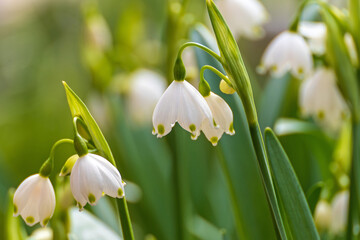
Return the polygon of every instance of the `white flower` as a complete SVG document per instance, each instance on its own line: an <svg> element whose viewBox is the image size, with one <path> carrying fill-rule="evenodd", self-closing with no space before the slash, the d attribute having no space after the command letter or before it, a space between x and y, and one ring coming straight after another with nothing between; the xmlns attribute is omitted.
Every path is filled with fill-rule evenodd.
<svg viewBox="0 0 360 240"><path fill-rule="evenodd" d="M140 124L143 123L150 122L151 120L152 113L158 101L162 95L166 87L166 81L164 77L155 72L148 70L142 69L137 71L131 76L130 85L129 96L127 100L127 110L129 111L130 115L135 122Z"/></svg>
<svg viewBox="0 0 360 240"><path fill-rule="evenodd" d="M319 231L324 231L328 229L329 229L331 221L332 215L332 210L330 204L324 200L320 200L317 204L315 209L314 218L315 224Z"/></svg>
<svg viewBox="0 0 360 240"><path fill-rule="evenodd" d="M266 10L260 1L256 0L223 0L218 3L219 8L223 15L229 27L236 37L244 36L252 39L257 38L263 36L263 30L261 26L268 21L268 15Z"/></svg>
<svg viewBox="0 0 360 240"><path fill-rule="evenodd" d="M319 123L332 130L336 130L340 128L346 115L348 110L345 102L340 92L337 87L336 82L336 77L334 71L330 69L320 68L316 70L314 74L303 83L300 89L299 102L303 115L308 116L313 116Z"/></svg>
<svg viewBox="0 0 360 240"><path fill-rule="evenodd" d="M204 98L191 84L186 81L173 81L164 93L156 105L153 115L153 135L157 134L157 137L161 137L167 135L171 130L177 121L180 125L180 126L191 133L191 137L194 141L200 135L200 131L206 121L211 124L213 123L213 119L211 111L207 103Z"/></svg>
<svg viewBox="0 0 360 240"><path fill-rule="evenodd" d="M29 226L33 226L35 224L39 222L44 227L48 222L52 216L54 212L56 202L55 197L55 193L52 185L48 177L44 177L38 174L34 174L27 178L20 184L15 193L13 201L14 207L14 216L22 215L21 216Z"/></svg>
<svg viewBox="0 0 360 240"><path fill-rule="evenodd" d="M217 124L217 128L212 127L208 121L206 121L202 129L202 130L209 141L216 147L218 141L221 137L224 132L230 135L236 134L233 127L233 114L231 109L225 101L220 97L212 92L209 93L211 94L205 97L205 98L210 108L213 115L214 121L211 125Z"/></svg>
<svg viewBox="0 0 360 240"><path fill-rule="evenodd" d="M89 153L78 158L72 169L70 177L70 184L72 193L80 209L80 210L88 203L95 205L102 195L105 194L115 198L120 198L124 197L124 184L122 181L119 171L106 159L98 155Z"/></svg>
<svg viewBox="0 0 360 240"><path fill-rule="evenodd" d="M331 208L332 206L332 212L331 225L330 229L332 233L336 234L340 233L344 231L347 224L348 209L349 203L349 191L346 190L338 193L335 195L332 201Z"/></svg>
<svg viewBox="0 0 360 240"><path fill-rule="evenodd" d="M278 76L282 76L284 74L289 71L297 78L301 78L308 75L312 71L313 65L313 61L310 49L305 40L297 33L288 31L284 31L276 37L273 40L266 49L262 57L261 63L258 69L262 72L269 70L274 74Z"/></svg>
<svg viewBox="0 0 360 240"><path fill-rule="evenodd" d="M323 55L325 52L325 43L326 39L327 31L326 25L322 22L301 21L299 24L299 33L303 36L308 39L309 46L312 52L317 55Z"/></svg>

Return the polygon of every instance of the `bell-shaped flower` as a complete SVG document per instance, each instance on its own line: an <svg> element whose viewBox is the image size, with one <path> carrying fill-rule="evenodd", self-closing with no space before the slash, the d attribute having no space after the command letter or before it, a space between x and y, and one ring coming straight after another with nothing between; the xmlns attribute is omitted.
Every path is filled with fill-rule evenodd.
<svg viewBox="0 0 360 240"><path fill-rule="evenodd" d="M171 130L177 121L180 125L180 126L191 133L191 137L194 141L200 135L200 131L205 123L206 121L211 125L213 121L211 110L203 96L189 83L186 81L178 81L174 80L166 90L156 105L153 115L153 135L157 134L157 137L161 137L167 135Z"/></svg>
<svg viewBox="0 0 360 240"><path fill-rule="evenodd" d="M331 206L328 202L324 200L320 200L317 204L315 209L314 218L315 224L319 232L327 231L330 227L332 216L332 211Z"/></svg>
<svg viewBox="0 0 360 240"><path fill-rule="evenodd" d="M136 123L141 124L146 123L150 123L153 111L158 101L162 95L166 87L166 81L164 77L157 73L146 69L142 69L135 72L130 78L130 84L129 95L127 101L127 109L131 117Z"/></svg>
<svg viewBox="0 0 360 240"><path fill-rule="evenodd" d="M325 127L329 128L331 130L335 131L340 128L348 111L347 106L336 84L336 76L333 70L325 68L318 68L312 76L304 81L300 89L299 102L302 112L304 116L312 116L317 121Z"/></svg>
<svg viewBox="0 0 360 240"><path fill-rule="evenodd" d="M302 78L310 74L312 70L313 66L313 61L311 52L309 47L304 39L298 34L294 32L289 31L285 31L276 36L272 41L266 49L262 57L260 65L258 69L260 73L264 73L269 70L276 76L281 76L290 71L292 75L298 78Z"/></svg>
<svg viewBox="0 0 360 240"><path fill-rule="evenodd" d="M211 92L205 99L209 106L213 115L214 123L205 122L202 129L207 139L216 147L217 143L222 136L224 132L230 135L234 135L235 133L233 126L233 114L231 109L227 103L219 96Z"/></svg>
<svg viewBox="0 0 360 240"><path fill-rule="evenodd" d="M236 37L244 36L251 39L255 39L263 36L264 31L261 26L268 21L268 14L265 8L260 1L256 0L221 0L218 5L219 9L222 13L229 27Z"/></svg>
<svg viewBox="0 0 360 240"><path fill-rule="evenodd" d="M299 33L303 36L308 40L309 46L312 52L317 55L323 55L325 52L325 43L326 39L327 31L326 25L322 22L301 21L299 24Z"/></svg>
<svg viewBox="0 0 360 240"><path fill-rule="evenodd" d="M55 197L55 193L52 185L48 177L44 177L39 174L34 174L25 179L19 186L15 192L13 200L14 208L14 216L22 215L21 216L30 227L39 222L40 222L41 226L45 226L53 215L56 203Z"/></svg>
<svg viewBox="0 0 360 240"><path fill-rule="evenodd" d="M346 228L348 216L349 200L349 192L350 191L347 190L340 192L335 195L332 201L331 207L332 209L332 216L331 220L330 231L335 235L342 233Z"/></svg>
<svg viewBox="0 0 360 240"><path fill-rule="evenodd" d="M72 193L81 211L87 202L91 205L95 205L102 195L106 194L107 195L116 198L120 198L124 197L124 184L118 170L106 159L98 155L89 153L78 158L72 169L70 177L70 185Z"/></svg>

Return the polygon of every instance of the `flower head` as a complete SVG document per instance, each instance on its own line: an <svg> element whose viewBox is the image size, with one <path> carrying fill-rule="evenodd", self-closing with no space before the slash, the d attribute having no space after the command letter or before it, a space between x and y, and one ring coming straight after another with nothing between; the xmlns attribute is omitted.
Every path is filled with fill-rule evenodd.
<svg viewBox="0 0 360 240"><path fill-rule="evenodd" d="M89 153L78 158L72 169L70 177L70 184L72 193L79 206L80 210L88 203L92 205L95 205L102 195L105 194L115 198L120 198L124 197L124 184L122 181L119 171L106 159L98 155Z"/></svg>
<svg viewBox="0 0 360 240"><path fill-rule="evenodd" d="M303 36L308 39L309 46L312 52L317 55L323 55L325 52L325 44L327 32L327 29L325 24L321 22L300 21L299 26L299 33Z"/></svg>
<svg viewBox="0 0 360 240"><path fill-rule="evenodd" d="M202 129L202 130L209 141L216 147L218 141L221 137L224 132L230 135L236 134L233 127L233 114L231 109L227 103L220 97L212 92L210 92L210 95L206 96L205 99L209 106L211 110L213 115L214 121L213 125L217 125L215 129L207 120Z"/></svg>
<svg viewBox="0 0 360 240"><path fill-rule="evenodd" d="M211 111L207 103L203 97L191 84L186 81L178 81L174 80L166 90L156 105L153 115L153 134L159 137L165 136L169 133L177 121L180 125L180 126L191 133L191 137L195 140L200 134L203 124L207 121L211 124L213 123L213 119Z"/></svg>
<svg viewBox="0 0 360 240"><path fill-rule="evenodd" d="M313 61L310 49L305 40L297 33L288 31L284 31L275 38L269 45L265 51L262 57L261 63L258 69L262 72L269 70L277 76L281 76L289 71L296 77L301 78L308 75L312 70L313 65Z"/></svg>
<svg viewBox="0 0 360 240"><path fill-rule="evenodd" d="M334 71L330 69L323 68L319 68L314 74L303 83L300 89L299 102L303 115L308 116L312 116L321 124L333 130L339 129L348 110L345 101L342 96L336 84L336 77Z"/></svg>
<svg viewBox="0 0 360 240"><path fill-rule="evenodd" d="M15 193L13 201L14 207L14 216L22 215L21 216L29 226L33 226L35 224L39 222L44 227L48 222L52 216L54 212L56 202L55 197L55 193L52 185L48 177L44 177L39 174L35 174L27 178L20 184Z"/></svg>
<svg viewBox="0 0 360 240"><path fill-rule="evenodd" d="M349 204L349 192L350 191L347 190L340 192L335 195L332 201L331 207L332 209L332 216L331 220L330 231L335 234L338 234L344 231L346 227L347 223L348 210Z"/></svg>
<svg viewBox="0 0 360 240"><path fill-rule="evenodd" d="M240 36L244 36L252 39L261 37L264 31L261 26L268 21L268 15L266 10L260 1L256 0L221 0L218 5L220 10L222 11L229 26L234 35L238 37Z"/></svg>
<svg viewBox="0 0 360 240"><path fill-rule="evenodd" d="M162 95L166 87L165 83L165 79L160 75L152 71L143 69L135 72L131 77L129 96L127 103L127 108L133 120L134 120L138 123L150 122L151 120L152 113L158 101Z"/></svg>

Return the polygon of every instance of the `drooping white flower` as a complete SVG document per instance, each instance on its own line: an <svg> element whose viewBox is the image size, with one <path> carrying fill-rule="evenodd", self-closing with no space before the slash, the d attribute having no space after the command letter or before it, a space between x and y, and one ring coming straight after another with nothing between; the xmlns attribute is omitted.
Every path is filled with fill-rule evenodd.
<svg viewBox="0 0 360 240"><path fill-rule="evenodd" d="M345 101L342 96L336 84L336 76L333 70L325 68L318 68L313 75L304 81L300 89L299 100L300 107L304 116L310 116L314 117L316 121L328 128L332 130L336 130L340 128L343 122L344 116L346 116L348 110Z"/></svg>
<svg viewBox="0 0 360 240"><path fill-rule="evenodd" d="M166 90L156 105L153 115L153 135L157 134L157 137L161 137L167 135L171 130L177 121L180 125L180 126L191 133L191 137L194 141L200 135L200 131L207 120L209 124L213 124L213 117L209 106L204 98L191 84L186 81L178 81L174 80Z"/></svg>
<svg viewBox="0 0 360 240"><path fill-rule="evenodd" d="M52 185L48 177L44 177L39 174L34 174L25 179L19 186L16 191L14 195L13 201L14 207L14 216L22 215L21 216L29 226L33 226L35 224L39 222L44 227L48 222L52 216L54 212L56 202L55 197L55 193Z"/></svg>
<svg viewBox="0 0 360 240"><path fill-rule="evenodd" d="M139 124L145 123L151 121L151 117L156 104L162 95L166 87L166 81L164 77L157 73L146 69L142 69L135 72L130 78L130 84L129 95L127 103L127 110L129 111L130 115L135 122Z"/></svg>
<svg viewBox="0 0 360 240"><path fill-rule="evenodd" d="M333 198L331 206L332 210L332 214L330 231L334 234L338 234L344 231L346 227L347 223L348 210L349 204L349 192L348 190L337 193Z"/></svg>
<svg viewBox="0 0 360 240"><path fill-rule="evenodd" d="M299 24L299 33L303 36L308 39L309 46L312 52L317 55L323 55L325 52L325 43L326 39L327 31L326 25L322 22L301 21Z"/></svg>
<svg viewBox="0 0 360 240"><path fill-rule="evenodd" d="M315 209L314 218L315 223L318 230L321 231L325 231L329 229L330 227L332 215L332 211L331 206L328 202L324 200L320 200L317 204Z"/></svg>
<svg viewBox="0 0 360 240"><path fill-rule="evenodd" d="M219 9L222 13L229 27L236 37L244 36L248 38L253 39L263 36L263 32L262 25L267 22L268 18L268 14L265 8L260 1L256 0L221 0L218 5Z"/></svg>
<svg viewBox="0 0 360 240"><path fill-rule="evenodd" d="M120 198L124 197L124 184L118 170L106 159L98 155L89 153L78 158L72 169L70 177L70 184L72 193L80 209L80 210L88 203L94 206L103 194L116 198Z"/></svg>
<svg viewBox="0 0 360 240"><path fill-rule="evenodd" d="M235 133L233 126L233 114L231 109L227 103L219 96L210 91L210 95L206 96L205 99L209 106L213 115L214 123L209 123L207 120L204 124L202 130L209 141L215 146L216 146L219 139L220 139L224 132L230 135L234 135ZM215 123L216 127L214 128ZM212 124L213 126L209 125Z"/></svg>
<svg viewBox="0 0 360 240"><path fill-rule="evenodd" d="M272 41L266 49L262 57L260 65L258 69L261 72L265 72L269 70L276 76L281 76L289 71L297 78L302 78L310 74L312 70L313 66L313 61L310 49L305 40L297 33L288 31L284 31L277 36Z"/></svg>

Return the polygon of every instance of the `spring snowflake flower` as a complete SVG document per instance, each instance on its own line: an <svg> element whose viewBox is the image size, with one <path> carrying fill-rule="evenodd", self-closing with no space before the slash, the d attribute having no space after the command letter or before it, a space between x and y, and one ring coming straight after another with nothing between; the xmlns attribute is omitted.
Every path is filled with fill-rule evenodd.
<svg viewBox="0 0 360 240"><path fill-rule="evenodd" d="M329 229L331 223L332 213L331 205L327 202L324 200L320 200L317 204L315 209L314 218L315 223L318 230L320 231L324 231L328 229Z"/></svg>
<svg viewBox="0 0 360 240"><path fill-rule="evenodd" d="M347 113L347 107L345 101L342 96L336 84L336 77L334 71L330 69L323 68L319 68L314 74L303 83L300 89L299 100L300 106L302 110L303 115L308 116L313 116L319 123L324 125L332 130L337 130L341 125L343 121L344 117Z"/></svg>
<svg viewBox="0 0 360 240"><path fill-rule="evenodd" d="M231 109L227 103L220 97L212 92L204 98L209 106L213 115L214 121L211 125L216 125L216 127L210 125L209 121L206 121L202 129L202 130L209 141L215 146L216 146L219 139L220 139L224 132L230 135L234 135L235 133L233 126L233 114Z"/></svg>
<svg viewBox="0 0 360 240"><path fill-rule="evenodd" d="M268 21L268 15L266 10L260 1L256 0L221 0L218 5L220 10L223 14L231 30L236 37L244 36L251 39L255 39L263 36L264 31L261 26Z"/></svg>
<svg viewBox="0 0 360 240"><path fill-rule="evenodd" d="M265 51L262 57L261 63L258 69L261 72L265 72L269 69L275 76L281 76L289 71L297 78L302 78L310 74L312 70L313 66L313 61L310 49L305 40L297 33L288 31L284 31L277 36L269 45Z"/></svg>
<svg viewBox="0 0 360 240"><path fill-rule="evenodd" d="M81 211L87 202L91 205L95 205L101 196L105 194L115 198L120 198L124 197L124 184L118 170L106 159L98 155L89 153L80 157L75 163L72 169L70 177L70 181L71 191Z"/></svg>
<svg viewBox="0 0 360 240"><path fill-rule="evenodd" d="M153 115L153 135L157 134L157 137L161 137L167 135L171 130L177 121L180 125L180 126L191 133L191 137L194 141L200 135L200 131L203 127L204 123L207 121L210 125L213 124L213 117L209 106L204 98L191 84L186 81L178 81L174 80L166 90L156 105Z"/></svg>
<svg viewBox="0 0 360 240"><path fill-rule="evenodd" d="M162 95L166 87L166 80L162 76L155 72L148 70L142 69L135 72L131 77L130 88L129 95L127 103L127 108L132 118L135 122L140 124L143 123L150 122L153 111L158 101Z"/></svg>
<svg viewBox="0 0 360 240"><path fill-rule="evenodd" d="M22 215L21 216L29 226L32 226L39 222L44 227L48 222L52 216L54 212L56 202L55 197L55 193L52 185L48 177L44 177L39 174L35 174L25 179L19 186L16 191L14 195L13 201L14 207L14 216Z"/></svg>
<svg viewBox="0 0 360 240"><path fill-rule="evenodd" d="M308 39L309 46L312 52L317 55L323 55L325 52L325 44L327 32L327 29L325 24L321 22L300 21L299 26L299 33L303 36Z"/></svg>
<svg viewBox="0 0 360 240"><path fill-rule="evenodd" d="M344 231L346 227L347 223L348 210L349 204L349 192L348 190L337 193L334 197L331 206L332 210L332 214L330 231L334 234L338 234Z"/></svg>

